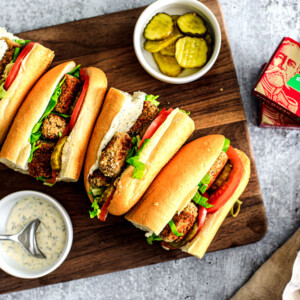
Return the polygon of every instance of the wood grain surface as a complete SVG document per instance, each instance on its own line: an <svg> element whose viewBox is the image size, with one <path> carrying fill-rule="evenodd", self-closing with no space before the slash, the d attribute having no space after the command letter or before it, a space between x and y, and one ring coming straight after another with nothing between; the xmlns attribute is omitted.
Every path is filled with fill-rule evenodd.
<svg viewBox="0 0 300 300"><path fill-rule="evenodd" d="M244 202L240 214L236 219L228 216L208 250L213 251L255 242L261 239L266 231L267 223L247 127L234 66L220 6L216 0L201 1L210 8L218 19L222 33L222 43L220 55L212 70L202 78L194 82L182 85L172 85L158 81L146 73L139 64L133 50L132 39L134 25L143 8L130 10L23 33L18 36L39 42L55 51L56 56L54 65L72 59L84 66L98 66L106 72L109 85L131 93L137 90L141 90L147 93L160 95L161 106L179 107L191 112L191 116L195 122L196 130L189 141L208 134L221 133L231 140L231 144L247 153L251 160L251 176L249 184L240 199ZM5 293L127 269L177 259L188 255L179 251L165 251L157 244L150 247L146 242L143 232L135 228L121 217L110 216L105 224L96 219L90 220L88 212L90 205L81 177L78 183L59 183L52 188L47 187L27 176L19 174L0 164L0 198L20 190L36 190L49 194L61 202L68 212L72 220L74 228L74 243L69 256L62 266L52 273L40 279L24 280L12 277L0 270L0 293Z"/></svg>

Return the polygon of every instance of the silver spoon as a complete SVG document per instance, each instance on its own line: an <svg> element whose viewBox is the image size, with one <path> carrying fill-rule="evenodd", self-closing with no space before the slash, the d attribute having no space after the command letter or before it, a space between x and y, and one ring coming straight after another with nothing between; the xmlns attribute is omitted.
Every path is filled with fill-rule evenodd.
<svg viewBox="0 0 300 300"><path fill-rule="evenodd" d="M3 240L8 240L18 242L28 254L36 258L45 259L46 259L46 257L39 249L37 245L36 236L35 237L36 230L39 225L41 221L39 219L35 219L27 224L19 233L12 235L1 235L0 233L0 241Z"/></svg>

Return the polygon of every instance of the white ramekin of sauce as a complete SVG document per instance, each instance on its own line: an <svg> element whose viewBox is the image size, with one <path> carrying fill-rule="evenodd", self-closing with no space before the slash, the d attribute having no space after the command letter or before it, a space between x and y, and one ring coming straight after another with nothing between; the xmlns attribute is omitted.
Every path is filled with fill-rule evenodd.
<svg viewBox="0 0 300 300"><path fill-rule="evenodd" d="M0 268L7 273L16 277L32 279L44 276L58 268L63 262L69 254L73 240L73 227L69 216L63 206L53 198L45 194L34 191L20 191L7 196L0 201L0 233L5 234L14 234L20 232L23 227L31 221L38 218L41 222L36 232L36 236L39 249L44 253L47 258L43 259L35 258L26 253L24 249L17 243L10 241L0 241Z"/></svg>

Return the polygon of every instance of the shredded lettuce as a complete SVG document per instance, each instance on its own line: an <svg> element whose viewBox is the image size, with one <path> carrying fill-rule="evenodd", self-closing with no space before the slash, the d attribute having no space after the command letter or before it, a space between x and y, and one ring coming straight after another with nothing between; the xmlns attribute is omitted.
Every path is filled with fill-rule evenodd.
<svg viewBox="0 0 300 300"><path fill-rule="evenodd" d="M61 93L61 87L66 78L64 75L64 77L56 88L49 102L47 107L39 121L35 125L32 130L32 132L30 136L29 141L31 144L31 150L30 155L28 160L29 164L32 160L33 156L33 153L41 146L36 146L36 143L40 138L42 134L40 129L45 118L49 115L56 105L59 97Z"/></svg>
<svg viewBox="0 0 300 300"><path fill-rule="evenodd" d="M90 215L90 218L94 218L95 216L99 217L101 210L101 209L99 206L98 202L101 198L101 197L104 192L106 188L106 187L95 188L91 187L88 193L90 195L92 195L92 197L94 200L91 206L92 210L89 211Z"/></svg>
<svg viewBox="0 0 300 300"><path fill-rule="evenodd" d="M179 111L187 115L190 115L191 112L190 111L186 111L181 109L179 109Z"/></svg>
<svg viewBox="0 0 300 300"><path fill-rule="evenodd" d="M222 151L227 152L228 149L230 145L230 140L226 138L225 139L224 144L222 150Z"/></svg>
<svg viewBox="0 0 300 300"><path fill-rule="evenodd" d="M197 204L202 206L206 208L209 208L214 206L208 203L208 199L207 198L203 196L197 191L195 195L192 200Z"/></svg>
<svg viewBox="0 0 300 300"><path fill-rule="evenodd" d="M20 48L16 48L14 53L13 62L15 62L20 52Z"/></svg>
<svg viewBox="0 0 300 300"><path fill-rule="evenodd" d="M157 106L161 103L155 99L159 98L159 96L150 95L146 95L145 100L146 101L152 102L151 103L156 105Z"/></svg>
<svg viewBox="0 0 300 300"><path fill-rule="evenodd" d="M161 240L163 239L158 236L154 234L150 235L152 236L147 237L147 243L150 245L154 244L153 243L153 241L163 241Z"/></svg>
<svg viewBox="0 0 300 300"><path fill-rule="evenodd" d="M150 141L150 139L145 139L142 145L138 151L138 146L140 142L140 140L139 136L135 136L137 137L133 137L132 142L134 146L133 147L128 154L126 158L126 162L134 167L133 178L141 180L143 178L145 171L145 164L139 161L140 155L142 151Z"/></svg>
<svg viewBox="0 0 300 300"><path fill-rule="evenodd" d="M168 223L170 227L170 228L172 231L174 235L179 237L183 235L183 233L178 232L178 231L175 224L173 220L172 220Z"/></svg>
<svg viewBox="0 0 300 300"><path fill-rule="evenodd" d="M93 210L91 210L89 211L90 217L90 218L99 217L99 216L101 212L101 210L98 204L98 202L95 198L91 206Z"/></svg>
<svg viewBox="0 0 300 300"><path fill-rule="evenodd" d="M51 113L65 118L70 118L71 116L66 114L56 113L58 112L53 112Z"/></svg>
<svg viewBox="0 0 300 300"><path fill-rule="evenodd" d="M32 41L30 40L16 39L13 40L23 46L28 44Z"/></svg>
<svg viewBox="0 0 300 300"><path fill-rule="evenodd" d="M4 85L5 81L4 80L2 84L0 84L0 100L6 98L8 96L8 92L4 89Z"/></svg>
<svg viewBox="0 0 300 300"><path fill-rule="evenodd" d="M51 187L55 185L55 183L51 184L53 183L47 183L46 181L51 178L47 178L43 176L38 176L40 177L36 177L37 182L38 181L42 181L44 185Z"/></svg>
<svg viewBox="0 0 300 300"><path fill-rule="evenodd" d="M47 178L43 176L40 176L35 178L37 179L35 180L39 181L43 181L44 182L50 178Z"/></svg>
<svg viewBox="0 0 300 300"><path fill-rule="evenodd" d="M9 73L12 68L14 64L13 60L8 64L7 64L3 73L2 77L0 81L0 100L5 98L8 97L8 92L4 89L4 85Z"/></svg>
<svg viewBox="0 0 300 300"><path fill-rule="evenodd" d="M207 189L209 182L210 184L210 179L211 179L209 174L206 174L198 185L199 187L200 192L203 194L206 190Z"/></svg>
<svg viewBox="0 0 300 300"><path fill-rule="evenodd" d="M80 77L80 70L81 66L80 64L76 66L71 72L67 73L68 74L73 76L79 79Z"/></svg>

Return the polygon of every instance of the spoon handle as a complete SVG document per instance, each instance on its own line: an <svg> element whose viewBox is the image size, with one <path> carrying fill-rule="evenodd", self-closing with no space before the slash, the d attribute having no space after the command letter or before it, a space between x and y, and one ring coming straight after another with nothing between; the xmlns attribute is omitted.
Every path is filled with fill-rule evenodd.
<svg viewBox="0 0 300 300"><path fill-rule="evenodd" d="M14 236L16 235L4 235L0 234L0 241L3 240L3 241L6 240L10 240L15 241Z"/></svg>

